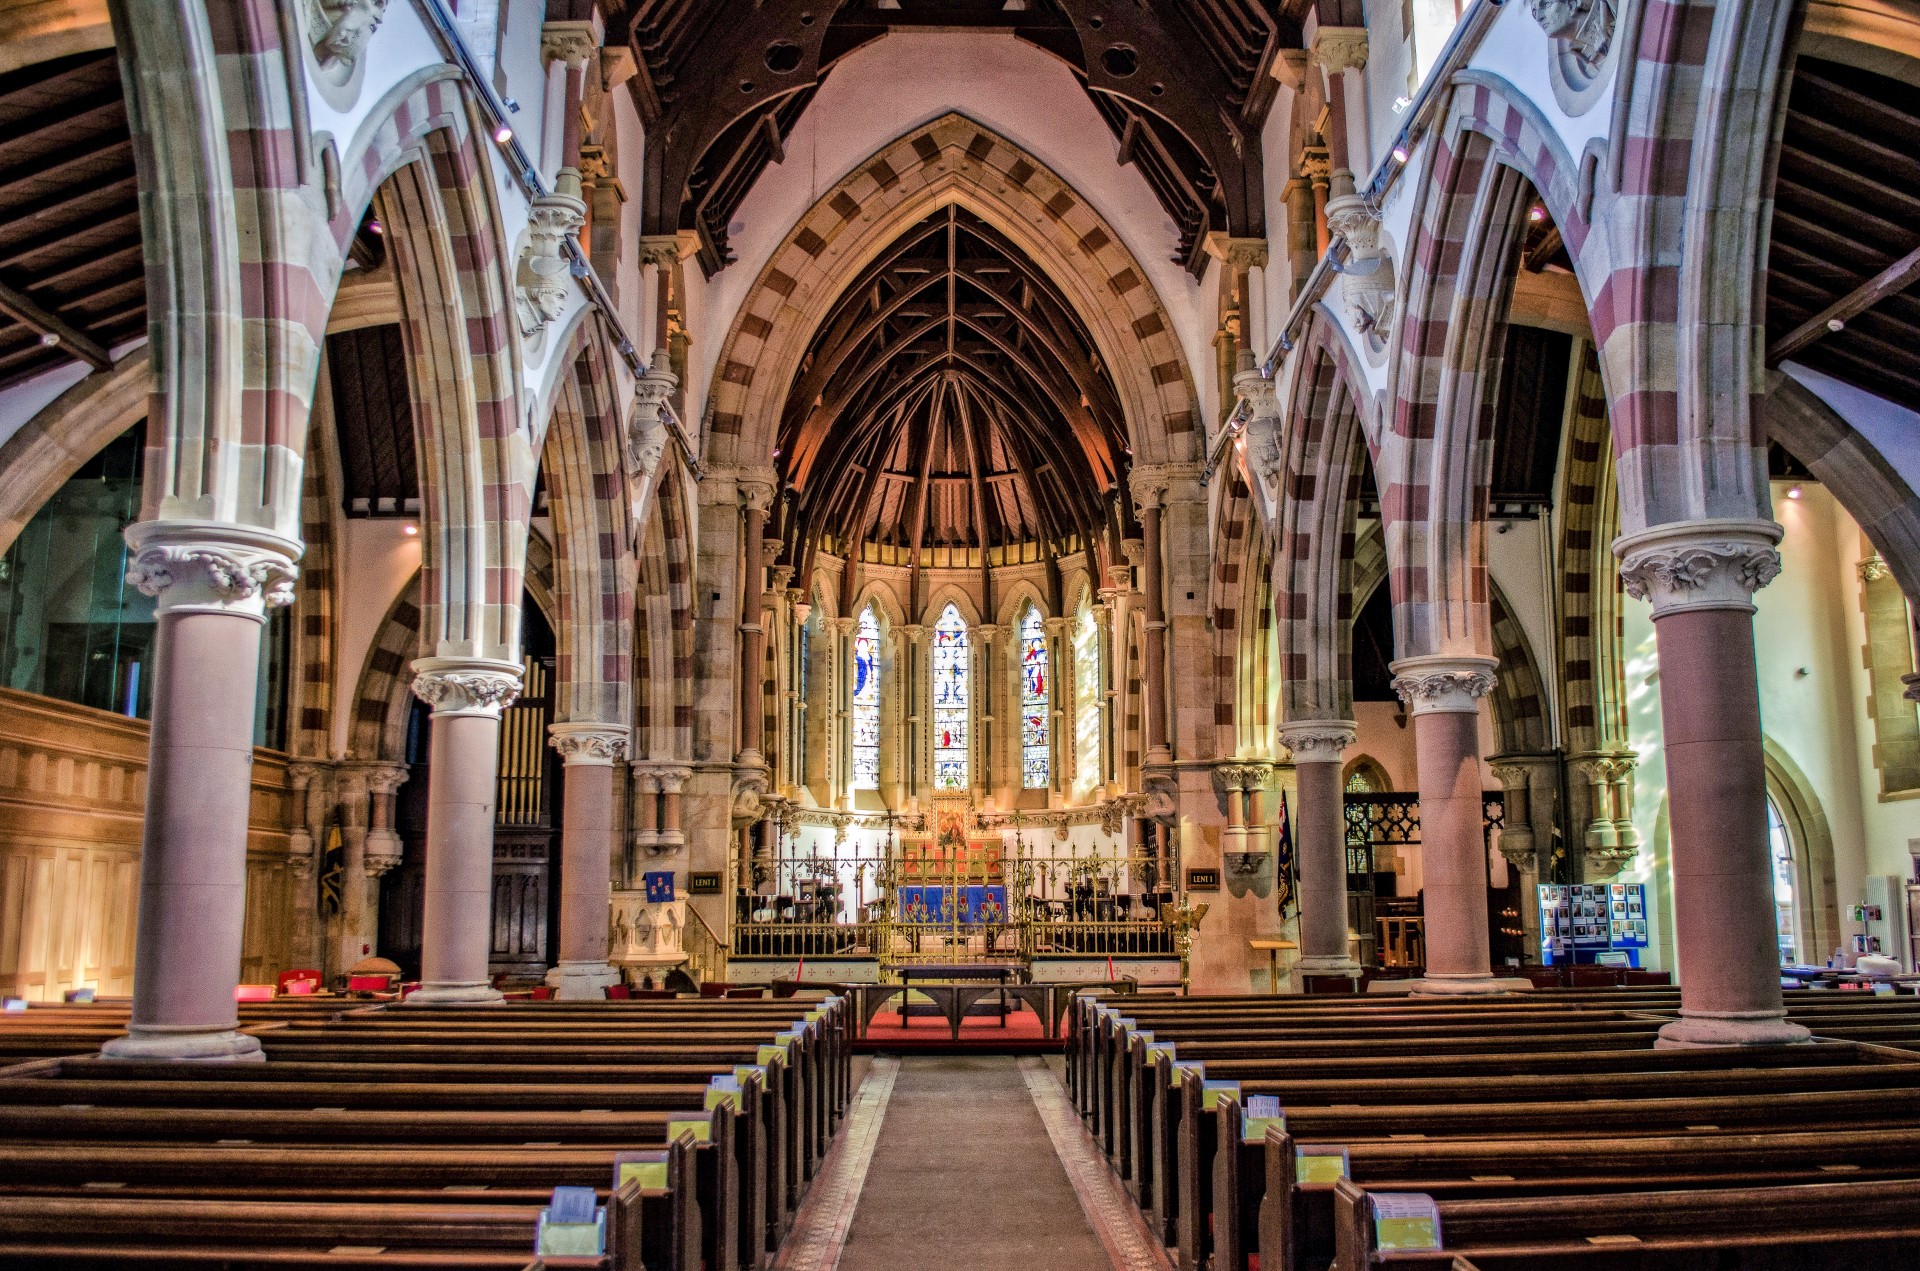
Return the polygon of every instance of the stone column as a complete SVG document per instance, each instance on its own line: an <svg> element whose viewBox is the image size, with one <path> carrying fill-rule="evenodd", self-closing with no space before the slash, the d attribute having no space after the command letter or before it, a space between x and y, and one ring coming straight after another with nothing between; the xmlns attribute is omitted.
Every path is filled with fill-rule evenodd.
<svg viewBox="0 0 1920 1271"><path fill-rule="evenodd" d="M1143 537L1142 588L1144 599L1144 711L1146 719L1146 751L1142 765L1164 767L1172 762L1167 730L1165 649L1166 621L1162 578L1163 570L1162 519L1159 502L1165 487L1142 481L1134 486Z"/></svg>
<svg viewBox="0 0 1920 1271"><path fill-rule="evenodd" d="M558 965L545 977L560 1000L600 1000L606 986L620 982L621 977L608 963L612 855L618 824L614 775L616 762L626 756L630 730L624 726L581 722L550 725L551 742L565 761Z"/></svg>
<svg viewBox="0 0 1920 1271"><path fill-rule="evenodd" d="M126 581L157 601L157 629L152 659L153 707L142 856L133 1002L128 1035L108 1041L101 1051L108 1058L210 1061L262 1059L258 1040L239 1033L235 1001L243 939L256 673L266 608L291 603L299 544L264 532L227 524L148 521L126 529L131 559Z"/></svg>
<svg viewBox="0 0 1920 1271"><path fill-rule="evenodd" d="M518 696L523 670L517 663L484 658L438 657L416 660L412 691L432 708L422 950L422 985L406 1001L412 1005L498 1003L502 996L491 987L489 971L493 838L501 712Z"/></svg>
<svg viewBox="0 0 1920 1271"><path fill-rule="evenodd" d="M1065 678L1071 665L1068 643L1069 620L1062 615L1042 619L1048 643L1050 686L1049 698L1050 784L1053 797L1061 796L1070 786L1069 765L1072 758L1072 739L1069 733L1071 722L1066 709L1069 680Z"/></svg>
<svg viewBox="0 0 1920 1271"><path fill-rule="evenodd" d="M837 741L834 748L835 761L831 783L834 806L844 810L853 807L851 723L850 701L852 666L852 649L858 622L857 616L841 616L830 620L834 636L834 647L830 661L836 686L833 700L836 704L833 716Z"/></svg>
<svg viewBox="0 0 1920 1271"><path fill-rule="evenodd" d="M1670 812L1675 931L1681 972L1681 1018L1661 1029L1660 1046L1770 1044L1808 1040L1808 1030L1786 1020L1779 984L1772 869L1767 840L1765 777L1752 615L1752 593L1778 575L1780 526L1770 521L1718 519L1665 525L1623 536L1613 543L1627 594L1652 601L1660 670L1660 693Z"/></svg>
<svg viewBox="0 0 1920 1271"><path fill-rule="evenodd" d="M686 845L682 823L682 790L687 781L691 779L691 770L684 768L656 769L655 776L661 790L661 819L658 839L663 850L672 850Z"/></svg>
<svg viewBox="0 0 1920 1271"><path fill-rule="evenodd" d="M1428 994L1502 993L1516 984L1494 978L1491 971L1483 808L1478 737L1479 700L1494 688L1494 659L1430 654L1393 662L1395 690L1410 709L1415 733L1420 808L1427 974L1413 991Z"/></svg>
<svg viewBox="0 0 1920 1271"><path fill-rule="evenodd" d="M742 553L743 605L741 625L740 698L740 748L736 757L736 766L763 767L765 630L763 608L765 600L764 533L772 498L772 487L758 482L741 482L739 489L744 512Z"/></svg>
<svg viewBox="0 0 1920 1271"><path fill-rule="evenodd" d="M318 886L317 879L322 840L314 834L315 824L323 819L317 814L324 802L325 777L332 765L314 762L297 762L289 765L288 773L293 795L289 818L289 870L294 881L292 956L296 967L324 968L323 936L317 931Z"/></svg>
<svg viewBox="0 0 1920 1271"><path fill-rule="evenodd" d="M1303 975L1358 975L1360 968L1350 955L1342 762L1345 749L1354 743L1355 725L1345 719L1290 722L1280 727L1281 742L1290 749L1295 766L1298 800L1293 812L1294 843L1300 885L1299 958L1295 968Z"/></svg>

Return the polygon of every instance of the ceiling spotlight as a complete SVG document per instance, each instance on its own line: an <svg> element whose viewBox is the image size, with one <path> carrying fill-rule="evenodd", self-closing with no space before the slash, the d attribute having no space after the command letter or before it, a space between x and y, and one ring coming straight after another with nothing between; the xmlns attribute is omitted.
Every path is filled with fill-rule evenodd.
<svg viewBox="0 0 1920 1271"><path fill-rule="evenodd" d="M1412 105L1411 99L1405 96L1398 96L1394 101L1392 107L1393 113L1397 115L1402 113Z"/></svg>
<svg viewBox="0 0 1920 1271"><path fill-rule="evenodd" d="M373 219L368 222L367 228L370 233L376 235L383 235L384 231L384 227L378 219Z"/></svg>
<svg viewBox="0 0 1920 1271"><path fill-rule="evenodd" d="M56 334L52 332L46 332L39 335L38 342L41 347L52 347L57 346L60 342L60 337Z"/></svg>
<svg viewBox="0 0 1920 1271"><path fill-rule="evenodd" d="M1830 333L1838 333L1844 329L1846 323L1841 319L1836 317L1828 320L1826 326Z"/></svg>
<svg viewBox="0 0 1920 1271"><path fill-rule="evenodd" d="M494 132L493 136L497 144L504 145L511 141L513 137L513 130L508 126L502 123Z"/></svg>
<svg viewBox="0 0 1920 1271"><path fill-rule="evenodd" d="M1529 222L1538 223L1544 220L1546 216L1545 209L1536 204L1530 208L1527 215Z"/></svg>
<svg viewBox="0 0 1920 1271"><path fill-rule="evenodd" d="M1803 488L1800 484L1795 484L1787 490L1786 494L1789 499L1798 500L1802 498L1803 494Z"/></svg>
<svg viewBox="0 0 1920 1271"><path fill-rule="evenodd" d="M402 526L404 535L411 536L417 536L419 532L418 527L412 523L408 523Z"/></svg>
<svg viewBox="0 0 1920 1271"><path fill-rule="evenodd" d="M1391 152L1392 157L1396 162L1404 164L1409 160L1409 152L1404 145L1396 145Z"/></svg>

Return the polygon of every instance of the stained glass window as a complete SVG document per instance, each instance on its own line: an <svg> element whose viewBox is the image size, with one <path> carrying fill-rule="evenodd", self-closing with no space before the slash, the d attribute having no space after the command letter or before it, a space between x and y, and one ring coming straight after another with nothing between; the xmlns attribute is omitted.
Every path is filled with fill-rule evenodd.
<svg viewBox="0 0 1920 1271"><path fill-rule="evenodd" d="M853 652L853 678L851 715L852 737L852 789L874 790L878 788L880 726L880 637L878 625L871 608L862 612L856 625Z"/></svg>
<svg viewBox="0 0 1920 1271"><path fill-rule="evenodd" d="M1050 783L1049 678L1048 652L1042 619L1037 609L1029 607L1020 627L1023 789L1046 789Z"/></svg>
<svg viewBox="0 0 1920 1271"><path fill-rule="evenodd" d="M937 790L963 790L969 785L969 752L970 652L968 627L953 604L948 604L935 627L932 663L933 689L934 783Z"/></svg>

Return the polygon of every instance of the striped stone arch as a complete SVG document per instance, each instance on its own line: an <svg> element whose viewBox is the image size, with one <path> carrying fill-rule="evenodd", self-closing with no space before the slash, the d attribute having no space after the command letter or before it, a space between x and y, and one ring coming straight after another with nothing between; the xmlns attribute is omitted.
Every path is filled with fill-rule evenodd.
<svg viewBox="0 0 1920 1271"><path fill-rule="evenodd" d="M378 629L358 679L349 733L348 758L363 761L404 761L408 714L411 709L412 662L418 654L422 616L420 599L421 575L417 571L390 607Z"/></svg>
<svg viewBox="0 0 1920 1271"><path fill-rule="evenodd" d="M1495 685L1490 698L1497 754L1539 754L1551 749L1541 677L1526 634L1497 584L1492 584L1490 598L1492 650L1499 663L1495 670Z"/></svg>
<svg viewBox="0 0 1920 1271"><path fill-rule="evenodd" d="M693 751L694 624L691 519L686 502L688 482L671 454L664 460L657 495L651 502L638 553L636 591L638 603L634 643L634 756L661 761L691 761Z"/></svg>
<svg viewBox="0 0 1920 1271"><path fill-rule="evenodd" d="M1606 403L1597 352L1591 344L1584 345L1574 381L1560 500L1559 565L1561 584L1562 703L1568 749L1574 754L1624 747L1627 735L1622 647L1623 593L1610 545L1619 528L1618 498Z"/></svg>
<svg viewBox="0 0 1920 1271"><path fill-rule="evenodd" d="M1551 208L1584 287L1593 268L1586 251L1597 240L1577 211L1575 169L1537 109L1496 76L1474 70L1459 75L1414 212L1396 358L1389 370L1390 421L1378 447L1376 470L1393 587L1397 655L1484 655L1490 645L1484 537L1502 335L1526 212L1536 194Z"/></svg>
<svg viewBox="0 0 1920 1271"><path fill-rule="evenodd" d="M583 323L576 331L569 355L571 370L558 385L541 455L553 528L553 567L557 605L556 718L564 722L630 723L633 661L635 568L623 469L620 410L607 351L594 323Z"/></svg>
<svg viewBox="0 0 1920 1271"><path fill-rule="evenodd" d="M1765 233L1785 82L1784 44L1803 6L1717 0L1665 0L1644 5L1636 29L1625 30L1611 147L1594 205L1593 257L1579 264L1609 394L1623 530L1695 518L1770 518L1763 432L1758 419L1764 380L1756 364L1764 324Z"/></svg>
<svg viewBox="0 0 1920 1271"><path fill-rule="evenodd" d="M334 554L332 510L334 505L324 459L326 447L311 447L304 467L301 536L305 546L291 619L294 624L291 662L293 710L289 730L289 752L300 757L328 758L332 750L332 706L337 671L334 623Z"/></svg>
<svg viewBox="0 0 1920 1271"><path fill-rule="evenodd" d="M707 454L716 463L765 463L773 451L783 400L814 332L849 279L907 228L944 206L955 203L986 220L1029 255L1062 290L1093 337L1122 401L1136 464L1191 460L1198 455L1197 400L1189 368L1161 302L1138 263L1110 225L1073 187L1020 147L961 114L947 114L900 137L860 164L802 217L763 269L741 306L718 359L711 391Z"/></svg>
<svg viewBox="0 0 1920 1271"><path fill-rule="evenodd" d="M486 159L463 126L428 131L417 151L382 184L376 196L400 290L410 395L421 462L424 560L422 653L428 656L471 656L517 660L526 539L535 464L527 434L519 427L517 343Z"/></svg>
<svg viewBox="0 0 1920 1271"><path fill-rule="evenodd" d="M1208 603L1211 616L1214 699L1214 756L1231 757L1269 754L1272 748L1277 667L1272 654L1274 608L1272 594L1273 554L1269 537L1261 530L1247 481L1237 463L1223 470L1216 487Z"/></svg>
<svg viewBox="0 0 1920 1271"><path fill-rule="evenodd" d="M1380 433L1364 379L1355 373L1344 334L1337 325L1317 313L1301 346L1301 360L1285 405L1280 498L1277 505L1274 592L1283 717L1289 721L1352 718L1351 629L1355 606L1353 558L1359 493L1364 471L1362 459Z"/></svg>

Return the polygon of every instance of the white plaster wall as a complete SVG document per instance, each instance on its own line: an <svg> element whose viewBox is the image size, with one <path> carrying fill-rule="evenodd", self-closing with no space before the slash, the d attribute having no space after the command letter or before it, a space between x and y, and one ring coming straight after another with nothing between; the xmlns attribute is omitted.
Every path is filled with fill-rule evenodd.
<svg viewBox="0 0 1920 1271"><path fill-rule="evenodd" d="M1786 363L1782 369L1812 392L1863 435L1913 489L1920 490L1920 414L1796 363Z"/></svg>
<svg viewBox="0 0 1920 1271"><path fill-rule="evenodd" d="M381 624L401 591L421 565L421 540L417 534L409 535L405 528L418 522L389 519L356 518L345 520L338 574L342 582L337 599L339 644L333 716L334 726L333 748L336 755L346 754L355 698L372 644Z"/></svg>
<svg viewBox="0 0 1920 1271"><path fill-rule="evenodd" d="M1488 571L1522 627L1540 679L1544 697L1542 707L1551 728L1558 715L1558 685L1551 634L1556 625L1548 591L1545 550L1552 539L1553 525L1546 517L1528 520L1497 521L1490 525L1486 537Z"/></svg>
<svg viewBox="0 0 1920 1271"><path fill-rule="evenodd" d="M1201 285L1170 259L1178 242L1174 227L1138 171L1115 163L1117 143L1075 79L1062 63L1027 44L981 32L891 34L846 57L834 69L786 142L786 162L768 166L738 211L731 243L738 260L705 285L690 264L688 414L701 418L715 361L740 304L773 252L802 215L847 174L892 139L950 111L961 111L1030 152L1066 180L1104 217L1136 258L1167 311L1201 392L1203 413L1214 418L1209 386L1213 321Z"/></svg>

